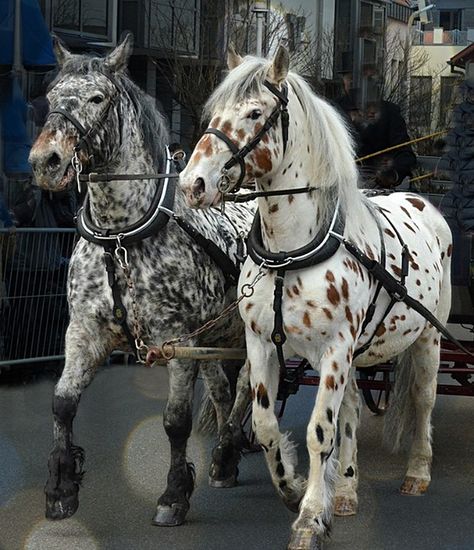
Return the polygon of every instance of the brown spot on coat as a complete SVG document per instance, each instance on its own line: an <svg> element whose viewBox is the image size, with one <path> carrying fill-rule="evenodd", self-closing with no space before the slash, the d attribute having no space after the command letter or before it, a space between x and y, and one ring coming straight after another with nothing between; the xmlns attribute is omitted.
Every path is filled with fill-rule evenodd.
<svg viewBox="0 0 474 550"><path fill-rule="evenodd" d="M411 203L414 207L421 211L423 211L426 206L425 202L424 202L418 198L408 198L407 201Z"/></svg>
<svg viewBox="0 0 474 550"><path fill-rule="evenodd" d="M386 331L386 328L384 323L381 323L377 328L376 332L375 330L375 335L379 337L383 335Z"/></svg>
<svg viewBox="0 0 474 550"><path fill-rule="evenodd" d="M332 305L337 306L340 302L340 297L339 293L334 285L331 284L327 291L327 295L328 299Z"/></svg>
<svg viewBox="0 0 474 550"><path fill-rule="evenodd" d="M404 225L410 230L414 233L416 234L416 232L411 225L406 222L404 222Z"/></svg>
<svg viewBox="0 0 474 550"><path fill-rule="evenodd" d="M277 203L270 205L269 209L268 209L270 214L277 212L279 209L279 205Z"/></svg>
<svg viewBox="0 0 474 550"><path fill-rule="evenodd" d="M309 314L306 310L303 316L303 323L307 328L311 327L311 319Z"/></svg>
<svg viewBox="0 0 474 550"><path fill-rule="evenodd" d="M396 265L393 264L390 266L392 270L397 276L401 276L401 268Z"/></svg>
<svg viewBox="0 0 474 550"><path fill-rule="evenodd" d="M452 244L450 244L447 249L447 255L449 258L452 254Z"/></svg>
<svg viewBox="0 0 474 550"><path fill-rule="evenodd" d="M248 311L252 308L254 304L252 302L248 302L245 307L245 310Z"/></svg>
<svg viewBox="0 0 474 550"><path fill-rule="evenodd" d="M332 320L333 318L332 312L327 308L323 308L323 311L328 319Z"/></svg>
<svg viewBox="0 0 474 550"><path fill-rule="evenodd" d="M337 362L335 361L333 361L332 364L332 369L336 372L337 372L339 367Z"/></svg>
<svg viewBox="0 0 474 550"><path fill-rule="evenodd" d="M349 289L347 280L343 277L342 280L342 284L341 288L342 292L342 295L345 301L347 301L349 297Z"/></svg>
<svg viewBox="0 0 474 550"><path fill-rule="evenodd" d="M267 391L265 387L261 382L258 386L257 391L257 403L258 403L264 408L268 408L269 406L269 400Z"/></svg>
<svg viewBox="0 0 474 550"><path fill-rule="evenodd" d="M333 273L331 272L333 271L328 270L326 273L326 278L329 282L333 283L335 282L335 278Z"/></svg>
<svg viewBox="0 0 474 550"><path fill-rule="evenodd" d="M330 375L325 378L325 385L328 390L334 390L335 386L335 379L333 375Z"/></svg>
<svg viewBox="0 0 474 550"><path fill-rule="evenodd" d="M306 301L306 305L308 305L310 307L316 308L317 307L314 301L312 300L308 300Z"/></svg>
<svg viewBox="0 0 474 550"><path fill-rule="evenodd" d="M393 238L395 238L395 234L388 228L385 228L384 231L386 234Z"/></svg>
<svg viewBox="0 0 474 550"><path fill-rule="evenodd" d="M353 316L351 311L349 307L350 306L346 306L345 308L345 312L346 318L348 321L348 322L352 324L353 322Z"/></svg>
<svg viewBox="0 0 474 550"><path fill-rule="evenodd" d="M252 320L251 323L251 329L255 334L259 335L261 334L261 330L260 329L254 320Z"/></svg>

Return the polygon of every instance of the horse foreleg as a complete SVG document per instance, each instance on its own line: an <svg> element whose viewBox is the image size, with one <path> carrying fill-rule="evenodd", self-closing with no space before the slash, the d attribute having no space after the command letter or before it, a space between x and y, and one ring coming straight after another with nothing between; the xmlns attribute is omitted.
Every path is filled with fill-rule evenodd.
<svg viewBox="0 0 474 550"><path fill-rule="evenodd" d="M269 469L274 486L288 508L296 512L304 491L305 481L295 471L297 460L294 444L289 440L288 434L282 434L279 429L278 420L274 412L279 380L279 366L273 346L263 347L258 339L254 336L252 332L247 330L246 335L248 358L247 362L250 373L250 381L252 400L252 425L257 438L264 451L265 458Z"/></svg>
<svg viewBox="0 0 474 550"><path fill-rule="evenodd" d="M315 405L307 429L307 445L309 453L310 465L307 488L301 503L298 517L292 527L292 532L289 546L289 550L310 550L321 547L323 538L330 530L333 511L333 498L334 483L337 476L337 460L334 453L336 432L336 425L340 408L348 378L351 360L352 350L339 345L338 348L330 347L320 360L320 383ZM318 356L307 358L313 364L318 364Z"/></svg>
<svg viewBox="0 0 474 550"><path fill-rule="evenodd" d="M97 368L104 360L107 355L107 350L94 345L94 341L100 341L95 334L94 339L80 327L70 323L66 334L65 367L60 379L55 388L53 400L54 432L54 444L48 461L49 477L45 487L46 501L46 517L50 519L62 519L72 516L78 508L78 494L83 474L84 452L82 448L73 444L72 437L72 426L82 392L92 380Z"/></svg>
<svg viewBox="0 0 474 550"><path fill-rule="evenodd" d="M350 380L346 388L339 413L336 440L336 444L338 448L339 472L336 483L335 494L335 516L345 516L354 515L357 511L357 505L358 501L357 496L358 477L357 456L357 443L356 432L359 420L360 408L360 397L355 378L355 372L351 368L350 375Z"/></svg>
<svg viewBox="0 0 474 550"><path fill-rule="evenodd" d="M192 407L194 387L198 368L195 362L173 360L168 363L169 381L169 396L164 415L164 426L170 442L171 450L171 461L167 481L166 491L159 497L155 516L152 521L154 525L163 526L176 526L182 524L189 509L189 500L194 488L194 465L186 460L186 451L187 441L190 435L192 427Z"/></svg>
<svg viewBox="0 0 474 550"><path fill-rule="evenodd" d="M250 394L248 362L240 370L236 386L236 396L232 410L226 422L219 431L219 441L217 446L213 449L212 456L212 461L209 473L209 480L210 486L218 488L225 488L232 487L236 484L243 440L242 427L242 420L250 400Z"/></svg>

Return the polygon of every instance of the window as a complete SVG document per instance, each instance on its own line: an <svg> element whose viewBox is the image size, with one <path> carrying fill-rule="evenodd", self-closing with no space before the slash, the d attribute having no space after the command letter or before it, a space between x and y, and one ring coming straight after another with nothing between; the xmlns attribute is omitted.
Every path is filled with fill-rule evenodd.
<svg viewBox="0 0 474 550"><path fill-rule="evenodd" d="M149 19L150 23L149 32L149 42L151 47L168 50L173 49L180 53L187 54L198 54L198 48L199 0L149 0Z"/></svg>
<svg viewBox="0 0 474 550"><path fill-rule="evenodd" d="M410 119L411 125L420 128L429 128L431 124L432 94L432 77L428 76L412 76L410 80Z"/></svg>
<svg viewBox="0 0 474 550"><path fill-rule="evenodd" d="M461 10L439 10L439 26L446 30L450 30L461 29Z"/></svg>
<svg viewBox="0 0 474 550"><path fill-rule="evenodd" d="M53 0L53 28L58 29L87 34L95 36L107 37L111 29L109 29L109 14L113 0Z"/></svg>

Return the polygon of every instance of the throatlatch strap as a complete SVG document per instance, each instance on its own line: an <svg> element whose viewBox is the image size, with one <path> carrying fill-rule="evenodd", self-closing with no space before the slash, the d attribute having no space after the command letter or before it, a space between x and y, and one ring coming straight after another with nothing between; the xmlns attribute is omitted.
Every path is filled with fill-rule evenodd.
<svg viewBox="0 0 474 550"><path fill-rule="evenodd" d="M283 289L285 274L285 269L278 269L275 279L274 298L273 302L274 320L274 327L271 335L271 339L276 348L279 364L281 369L285 369L285 360L283 352L283 346L287 338L283 326L282 303Z"/></svg>

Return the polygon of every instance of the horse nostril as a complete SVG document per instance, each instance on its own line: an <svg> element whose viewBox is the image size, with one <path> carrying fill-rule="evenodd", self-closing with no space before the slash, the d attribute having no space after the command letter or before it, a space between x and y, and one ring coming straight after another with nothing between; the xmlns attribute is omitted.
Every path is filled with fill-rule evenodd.
<svg viewBox="0 0 474 550"><path fill-rule="evenodd" d="M49 157L47 161L47 165L50 169L54 170L58 168L61 164L61 160L57 153L52 153L50 157Z"/></svg>
<svg viewBox="0 0 474 550"><path fill-rule="evenodd" d="M199 198L200 195L204 193L205 189L205 183L203 178L199 177L195 180L195 181L192 186L192 192L195 198Z"/></svg>

